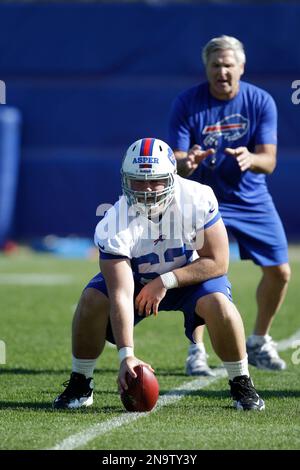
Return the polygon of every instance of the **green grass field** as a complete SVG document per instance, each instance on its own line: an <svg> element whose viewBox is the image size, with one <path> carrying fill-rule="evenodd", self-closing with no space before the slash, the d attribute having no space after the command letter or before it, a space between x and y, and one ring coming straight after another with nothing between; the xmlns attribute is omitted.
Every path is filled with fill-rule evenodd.
<svg viewBox="0 0 300 470"><path fill-rule="evenodd" d="M70 325L75 305L85 284L97 271L97 261L60 260L51 257L23 253L18 256L0 257L0 290L1 320L0 339L6 343L7 360L5 365L0 365L0 449L43 449L52 448L66 438L91 426L125 414L117 392L116 383L118 360L115 348L107 347L99 361L95 377L96 388L94 406L85 410L53 412L52 401L62 389L62 383L68 379L70 370ZM198 391L193 391L175 403L168 405L133 422L110 431L90 441L83 449L171 449L175 450L202 449L300 449L300 366L292 363L293 348L281 353L288 364L288 369L280 374L250 369L257 389L266 401L266 411L261 413L241 413L232 409L226 379L221 379ZM183 318L180 312L161 312L158 317L145 320L135 329L135 350L137 356L152 364L156 371L162 394L191 380L183 374L188 342L183 334ZM255 288L261 271L249 262L231 263L230 274L235 301L243 317L247 334L251 332L255 314ZM300 294L299 284L300 274L300 263L296 260L292 263L293 275L287 299L273 325L272 334L275 340L288 338L300 328L299 316ZM52 274L66 275L66 283L58 280L56 284L37 285L37 280L49 279L42 276ZM206 342L210 356L209 362L216 367L220 362L211 350L208 338ZM28 273L32 276L14 277Z"/></svg>

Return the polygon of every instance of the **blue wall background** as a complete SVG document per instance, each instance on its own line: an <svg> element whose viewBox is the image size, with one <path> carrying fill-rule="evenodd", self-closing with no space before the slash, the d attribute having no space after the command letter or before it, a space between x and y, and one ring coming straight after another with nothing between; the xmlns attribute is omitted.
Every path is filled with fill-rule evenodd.
<svg viewBox="0 0 300 470"><path fill-rule="evenodd" d="M277 170L269 179L269 186L290 238L300 237L297 196L300 167L300 106L293 105L291 99L291 82L300 78L300 56L298 46L300 19L300 5L292 5L178 5L154 6L143 4L6 5L0 5L0 79L5 80L7 89L7 103L21 109L23 125L22 151L14 232L17 237L26 238L50 234L92 236L97 222L96 207L103 202L114 202L120 193L119 170L122 155L129 144L138 138L152 136L166 139L168 115L171 102L178 92L204 79L200 55L202 46L213 36L227 34L235 36L244 42L248 56L244 79L264 88L271 93L277 102L279 113L279 149Z"/></svg>

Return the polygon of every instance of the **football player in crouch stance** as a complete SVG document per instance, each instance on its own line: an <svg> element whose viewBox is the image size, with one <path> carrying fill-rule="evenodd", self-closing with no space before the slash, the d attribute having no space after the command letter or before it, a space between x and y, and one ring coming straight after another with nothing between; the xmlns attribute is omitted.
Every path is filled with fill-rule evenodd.
<svg viewBox="0 0 300 470"><path fill-rule="evenodd" d="M196 182L187 181L176 174L176 161L170 146L158 139L146 138L134 142L128 149L123 160L121 172L123 195L96 227L95 240L100 252L100 273L95 276L84 289L73 319L72 371L70 379L65 389L55 400L53 406L57 409L69 409L92 405L93 401L93 374L97 359L104 349L105 339L117 345L120 362L118 378L119 390L127 389L126 374L135 377L134 367L144 362L134 356L133 326L151 314L157 315L159 310L177 310L183 312L185 320L185 334L192 342L194 329L199 325L206 324L215 351L222 361L228 373L231 394L235 408L243 410L263 410L265 406L255 389L249 375L243 324L239 314L231 299L231 287L226 275L228 267L229 251L226 230L218 210L218 203L211 188Z"/></svg>

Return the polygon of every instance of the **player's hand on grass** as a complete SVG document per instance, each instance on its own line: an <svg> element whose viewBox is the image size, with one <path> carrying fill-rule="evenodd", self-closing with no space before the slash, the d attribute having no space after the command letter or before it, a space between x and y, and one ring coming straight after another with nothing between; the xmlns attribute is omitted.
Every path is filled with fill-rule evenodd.
<svg viewBox="0 0 300 470"><path fill-rule="evenodd" d="M123 360L120 365L119 374L117 380L118 387L120 394L123 390L127 390L128 386L126 379L128 373L131 377L136 378L137 375L134 370L134 367L141 364L147 367L150 371L154 372L154 370L150 364L144 362L144 361L140 360L134 356L130 356L128 357L123 359Z"/></svg>
<svg viewBox="0 0 300 470"><path fill-rule="evenodd" d="M164 286L159 275L158 277L146 284L142 289L136 298L135 303L135 307L137 310L139 315L144 315L149 316L152 312L155 316L159 314L158 313L158 308L161 301L165 296L167 291Z"/></svg>
<svg viewBox="0 0 300 470"><path fill-rule="evenodd" d="M235 158L238 164L241 171L243 172L251 168L253 161L253 156L246 147L239 147L235 149L227 148L225 148L225 153Z"/></svg>

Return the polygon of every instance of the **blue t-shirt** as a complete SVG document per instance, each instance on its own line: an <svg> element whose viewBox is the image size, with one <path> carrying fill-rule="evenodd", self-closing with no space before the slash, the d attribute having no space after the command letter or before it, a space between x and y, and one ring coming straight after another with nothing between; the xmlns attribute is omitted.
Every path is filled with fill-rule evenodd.
<svg viewBox="0 0 300 470"><path fill-rule="evenodd" d="M187 151L195 144L200 145L203 149L214 148L216 151L214 164L213 157L209 157L202 162L190 178L212 187L220 204L236 204L240 205L257 204L271 200L266 183L266 176L249 171L241 172L235 158L224 153L225 147L236 148L245 145L251 153L257 144L277 144L277 110L273 98L265 91L253 85L241 81L238 94L232 99L224 101L214 98L209 91L209 86L208 82L193 87L180 94L175 100L172 108L169 129L169 145L175 150Z"/></svg>

